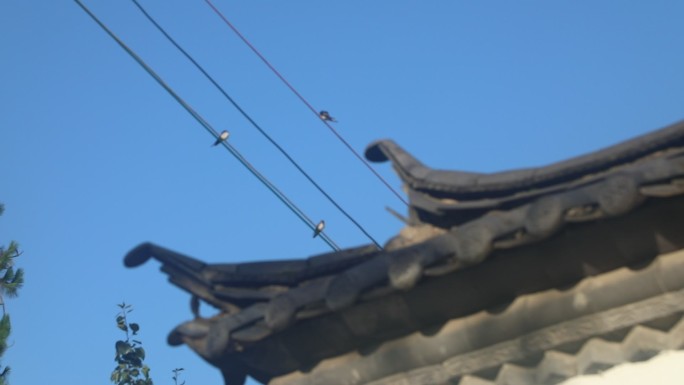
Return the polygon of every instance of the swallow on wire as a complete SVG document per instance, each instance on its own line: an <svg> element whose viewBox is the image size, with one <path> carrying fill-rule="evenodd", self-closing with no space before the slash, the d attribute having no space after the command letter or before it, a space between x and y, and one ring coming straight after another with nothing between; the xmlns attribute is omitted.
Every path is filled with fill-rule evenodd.
<svg viewBox="0 0 684 385"><path fill-rule="evenodd" d="M319 118L325 121L336 122L338 121L333 117L331 116L330 115L327 111L323 110L319 112Z"/></svg>
<svg viewBox="0 0 684 385"><path fill-rule="evenodd" d="M225 130L221 132L219 136L213 144L213 146L216 146L229 138L230 134L227 130Z"/></svg>
<svg viewBox="0 0 684 385"><path fill-rule="evenodd" d="M314 238L320 234L323 230L325 228L325 224L324 220L321 220L316 226L314 230L313 238Z"/></svg>

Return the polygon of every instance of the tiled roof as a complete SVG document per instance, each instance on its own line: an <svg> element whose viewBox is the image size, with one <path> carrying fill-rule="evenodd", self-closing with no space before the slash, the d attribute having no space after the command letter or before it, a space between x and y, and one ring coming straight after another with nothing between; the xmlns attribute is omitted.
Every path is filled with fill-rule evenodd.
<svg viewBox="0 0 684 385"><path fill-rule="evenodd" d="M635 263L644 263L659 254L684 247L684 235L676 232L684 223L684 122L606 149L545 167L492 174L480 174L429 169L391 141L379 141L368 148L367 158L378 161L389 159L409 190L411 220L408 226L379 252L374 246L359 247L300 260L233 264L208 264L147 242L137 247L124 258L127 266L139 266L151 257L160 261L171 282L221 310L220 314L209 319L198 318L180 325L169 335L170 344L186 343L217 367L231 367L235 383L247 373L263 381L315 364L320 360L364 348L491 307L524 294L546 290ZM459 300L443 297L446 292L453 293Z"/></svg>
<svg viewBox="0 0 684 385"><path fill-rule="evenodd" d="M429 169L391 140L379 141L369 146L365 152L368 159L378 162L391 160L393 167L407 187L412 209L415 213L414 224L425 223L445 228L450 228L481 216L491 210L508 209L551 195L604 181L621 173L637 177L636 184L647 182L639 179L645 170L660 169L660 164L647 162L658 159L663 163L680 156L681 149L684 144L684 121L659 130L598 151L543 167L508 171L490 174ZM628 210L626 206L615 210ZM646 178L658 179L655 175Z"/></svg>
<svg viewBox="0 0 684 385"><path fill-rule="evenodd" d="M623 362L646 360L663 350L684 348L684 250L663 256L646 268L639 270L622 268L597 277L591 277L572 287L562 290L553 289L519 297L499 311L482 311L450 321L432 333L417 332L376 347L371 358L361 353L353 352L324 361L311 373L295 372L272 381L271 385L293 385L337 383L368 383L374 385L429 385L434 384L531 385L554 383L577 375L596 373ZM382 365L374 365L368 361L393 361L403 369L397 372ZM362 377L356 382L354 376Z"/></svg>

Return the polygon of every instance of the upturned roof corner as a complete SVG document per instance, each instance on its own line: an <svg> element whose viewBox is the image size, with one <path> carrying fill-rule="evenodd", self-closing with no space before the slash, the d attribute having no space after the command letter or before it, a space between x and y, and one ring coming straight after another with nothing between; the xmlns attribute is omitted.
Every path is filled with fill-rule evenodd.
<svg viewBox="0 0 684 385"><path fill-rule="evenodd" d="M373 244L296 260L212 265L151 243L143 243L125 255L125 265L132 268L155 258L172 283L219 310L210 319L197 316L173 329L168 340L171 345L186 344L223 372L227 384L241 384L247 375L270 385L338 384L457 383L472 377L491 384L517 383L544 384L552 374L565 378L601 367L588 351L607 350L628 361L633 350L629 335L646 333L641 329L659 324L658 333L674 333L684 327L680 297L684 294L684 254L675 253L684 245L684 121L602 150L542 167L488 174L430 169L391 140L376 141L367 148L365 157L374 162L390 161L406 187L410 202L408 225L379 251ZM553 372L558 360L572 362L573 370L561 373ZM622 331L624 340L605 340L605 335Z"/></svg>

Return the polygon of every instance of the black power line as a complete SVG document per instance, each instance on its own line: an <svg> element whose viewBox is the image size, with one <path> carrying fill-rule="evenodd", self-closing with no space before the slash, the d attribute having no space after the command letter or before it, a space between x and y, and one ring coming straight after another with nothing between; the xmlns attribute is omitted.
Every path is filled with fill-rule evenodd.
<svg viewBox="0 0 684 385"><path fill-rule="evenodd" d="M378 242L345 210L289 155L287 151L283 148L254 121L237 103L199 63L166 32L139 3L137 0L132 0L137 7L150 22L202 73L219 91L240 113L246 119L274 146L278 149L284 157L324 196L367 237L380 249L383 249Z"/></svg>
<svg viewBox="0 0 684 385"><path fill-rule="evenodd" d="M182 106L216 139L219 139L220 135L209 123L186 102L155 72L130 48L121 40L102 22L79 0L74 0L84 11L144 69L152 77ZM254 175L296 215L313 231L316 229L316 224L275 186L252 165L230 144L224 140L220 143L244 166ZM325 234L321 232L321 237L334 251L340 251L339 247Z"/></svg>
<svg viewBox="0 0 684 385"><path fill-rule="evenodd" d="M318 118L355 156L400 200L406 205L409 205L407 201L376 171L371 166L332 126L327 119L322 119L319 111L316 110L280 73L239 31L209 0L204 0L212 9L236 34L267 66Z"/></svg>

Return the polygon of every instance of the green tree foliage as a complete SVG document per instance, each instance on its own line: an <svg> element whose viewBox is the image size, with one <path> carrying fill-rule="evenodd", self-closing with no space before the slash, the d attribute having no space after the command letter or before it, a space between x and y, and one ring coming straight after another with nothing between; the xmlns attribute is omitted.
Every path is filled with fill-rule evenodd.
<svg viewBox="0 0 684 385"><path fill-rule="evenodd" d="M174 374L172 378L173 378L174 382L175 385L185 385L185 381L183 380L180 384L178 383L180 372L184 371L184 368L175 368L177 369L173 369L172 371Z"/></svg>
<svg viewBox="0 0 684 385"><path fill-rule="evenodd" d="M2 318L0 318L0 357L3 356L8 346L8 339L11 329L11 325L10 318L5 305L5 298L15 298L18 294L18 290L23 286L24 280L24 273L22 269L14 269L14 259L20 255L18 243L11 241L8 247L0 246L0 305L2 305ZM0 385L7 385L10 366L6 366L0 370ZM4 206L0 203L0 216L4 210Z"/></svg>
<svg viewBox="0 0 684 385"><path fill-rule="evenodd" d="M140 341L132 338L139 332L140 328L137 323L129 323L127 316L132 312L132 307L128 304L122 303L118 305L121 311L117 314L116 321L117 327L126 334L126 339L116 341L115 346L115 361L118 362L111 375L110 381L118 385L152 385L153 382L149 375L150 370L148 366L144 364L145 352Z"/></svg>

